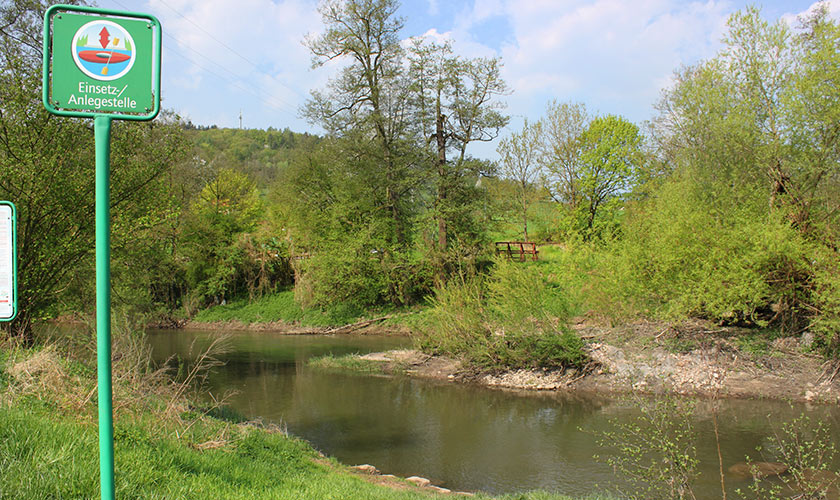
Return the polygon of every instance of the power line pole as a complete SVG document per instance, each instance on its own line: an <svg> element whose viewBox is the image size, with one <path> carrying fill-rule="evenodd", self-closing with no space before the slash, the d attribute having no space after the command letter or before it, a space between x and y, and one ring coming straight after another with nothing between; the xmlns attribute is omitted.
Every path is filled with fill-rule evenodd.
<svg viewBox="0 0 840 500"><path fill-rule="evenodd" d="M242 111L240 108L239 119L239 128L241 131L242 127Z"/></svg>

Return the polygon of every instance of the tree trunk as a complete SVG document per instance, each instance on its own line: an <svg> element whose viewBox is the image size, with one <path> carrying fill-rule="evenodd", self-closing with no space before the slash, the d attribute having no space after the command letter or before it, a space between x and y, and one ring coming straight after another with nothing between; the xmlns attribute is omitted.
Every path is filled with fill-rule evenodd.
<svg viewBox="0 0 840 500"><path fill-rule="evenodd" d="M446 139L444 129L444 117L441 110L441 90L439 89L437 94L436 105L435 135L437 148L437 161L438 177L437 208L438 230L438 247L441 252L445 252L448 246L447 235L447 223L443 213L445 202L447 197L446 174Z"/></svg>
<svg viewBox="0 0 840 500"><path fill-rule="evenodd" d="M524 241L527 242L529 241L527 227L527 206L524 202L523 205L523 213L522 211L523 219L523 227Z"/></svg>

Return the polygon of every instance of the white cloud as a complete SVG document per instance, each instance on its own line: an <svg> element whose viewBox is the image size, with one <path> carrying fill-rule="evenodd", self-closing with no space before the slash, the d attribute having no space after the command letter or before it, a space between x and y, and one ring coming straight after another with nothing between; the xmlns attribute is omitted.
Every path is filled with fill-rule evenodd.
<svg viewBox="0 0 840 500"><path fill-rule="evenodd" d="M532 120L538 118L545 101L555 98L612 106L603 112L636 113L630 119L641 120L638 109L648 109L658 96L662 85L681 64L690 64L711 56L716 52L726 19L733 9L728 1L708 0L679 4L664 0L639 0L632 2L621 0L568 1L542 0L476 0L472 9L464 13L456 24L454 38L472 40L470 29L492 16L504 16L512 31L511 41L503 43L498 53L505 63L504 76L516 92L509 99L511 109L526 111ZM533 105L538 100L544 101L541 107Z"/></svg>
<svg viewBox="0 0 840 500"><path fill-rule="evenodd" d="M307 96L309 89L323 84L327 76L321 72L308 71L310 64L309 50L300 43L307 33L322 29L321 20L314 0L283 0L276 3L270 0L240 0L233 2L222 0L149 0L150 9L157 12L165 29L164 46L177 53L165 60L164 76L170 76L169 83L188 91L212 79L220 99L242 102L254 101L260 105L281 112L287 120L295 118L299 106Z"/></svg>
<svg viewBox="0 0 840 500"><path fill-rule="evenodd" d="M815 11L820 4L826 4L828 7L829 16L835 19L840 19L840 0L828 0L824 2L816 2L811 5L804 11L796 13L788 13L782 16L782 19L789 25L794 27L798 25L798 19L801 17L805 17Z"/></svg>

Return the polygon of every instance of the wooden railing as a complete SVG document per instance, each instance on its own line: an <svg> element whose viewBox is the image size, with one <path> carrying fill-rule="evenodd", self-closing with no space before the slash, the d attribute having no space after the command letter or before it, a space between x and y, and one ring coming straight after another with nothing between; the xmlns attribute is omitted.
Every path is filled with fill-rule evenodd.
<svg viewBox="0 0 840 500"><path fill-rule="evenodd" d="M538 260L538 249L536 243L530 242L495 242L496 252L497 255L506 254L510 259L514 256L518 256L520 261L525 261L527 255L531 255L534 261Z"/></svg>

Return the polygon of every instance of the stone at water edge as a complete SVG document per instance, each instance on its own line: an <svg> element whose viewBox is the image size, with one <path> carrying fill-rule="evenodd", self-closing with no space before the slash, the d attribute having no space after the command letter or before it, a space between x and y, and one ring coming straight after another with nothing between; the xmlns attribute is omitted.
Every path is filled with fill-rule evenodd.
<svg viewBox="0 0 840 500"><path fill-rule="evenodd" d="M741 462L733 465L728 468L728 472L733 475L745 478L755 477L759 479L783 474L788 471L788 466L782 463L772 462L755 462L749 463Z"/></svg>
<svg viewBox="0 0 840 500"><path fill-rule="evenodd" d="M368 464L363 464L361 465L352 466L351 469L362 473L374 475L379 473L378 469L372 465Z"/></svg>
<svg viewBox="0 0 840 500"><path fill-rule="evenodd" d="M406 482L407 481L420 487L425 487L431 484L431 480L421 477L415 476L413 476L406 478Z"/></svg>
<svg viewBox="0 0 840 500"><path fill-rule="evenodd" d="M431 485L430 485L426 487L439 493L443 493L446 494L451 493L451 490L442 487Z"/></svg>

